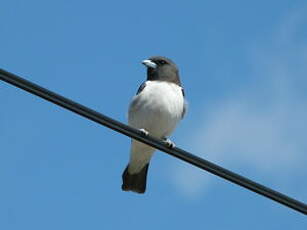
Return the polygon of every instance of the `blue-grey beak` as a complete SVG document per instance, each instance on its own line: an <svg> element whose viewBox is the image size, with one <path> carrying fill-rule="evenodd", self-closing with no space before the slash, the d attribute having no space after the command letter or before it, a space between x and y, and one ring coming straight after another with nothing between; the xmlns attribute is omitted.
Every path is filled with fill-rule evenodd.
<svg viewBox="0 0 307 230"><path fill-rule="evenodd" d="M152 61L148 59L144 60L143 59L142 64L143 64L147 67L149 68L153 68L153 69L157 68L157 64Z"/></svg>

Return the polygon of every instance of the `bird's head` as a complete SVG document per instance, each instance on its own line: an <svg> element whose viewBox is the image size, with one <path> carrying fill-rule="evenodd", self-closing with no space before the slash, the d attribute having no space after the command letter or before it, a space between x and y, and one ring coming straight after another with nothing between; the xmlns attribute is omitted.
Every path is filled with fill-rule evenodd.
<svg viewBox="0 0 307 230"><path fill-rule="evenodd" d="M160 56L154 56L142 61L142 65L143 63L147 68L147 80L151 80L164 81L172 82L177 84L180 85L179 73L178 69L176 65L173 61L168 58Z"/></svg>

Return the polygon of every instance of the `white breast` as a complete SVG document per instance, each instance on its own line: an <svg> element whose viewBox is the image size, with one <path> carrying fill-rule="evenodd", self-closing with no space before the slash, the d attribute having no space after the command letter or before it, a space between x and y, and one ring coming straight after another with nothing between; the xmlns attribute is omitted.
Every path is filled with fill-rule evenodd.
<svg viewBox="0 0 307 230"><path fill-rule="evenodd" d="M158 81L147 81L144 90L133 98L129 108L128 121L130 126L140 129L142 128L148 131L150 134L159 138L170 135L173 130L175 129L176 125L181 118L184 107L184 98L182 94L181 87L173 83Z"/></svg>

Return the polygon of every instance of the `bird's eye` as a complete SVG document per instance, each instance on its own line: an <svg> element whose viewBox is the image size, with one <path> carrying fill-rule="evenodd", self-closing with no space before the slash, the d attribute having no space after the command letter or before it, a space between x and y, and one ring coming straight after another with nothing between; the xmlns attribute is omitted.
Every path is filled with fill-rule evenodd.
<svg viewBox="0 0 307 230"><path fill-rule="evenodd" d="M165 62L167 61L161 60L160 59L159 64L163 65L167 63Z"/></svg>

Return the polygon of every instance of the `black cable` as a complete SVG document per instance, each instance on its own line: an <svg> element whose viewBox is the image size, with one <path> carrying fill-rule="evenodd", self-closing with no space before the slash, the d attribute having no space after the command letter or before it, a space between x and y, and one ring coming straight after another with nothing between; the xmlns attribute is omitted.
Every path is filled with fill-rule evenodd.
<svg viewBox="0 0 307 230"><path fill-rule="evenodd" d="M0 79L8 83L45 99L62 107L78 114L91 120L114 130L153 147L200 168L234 183L280 203L306 215L307 215L307 206L305 203L301 202L253 181L228 170L183 150L178 148L168 148L161 140L148 136L144 136L140 131L106 116L82 105L53 92L4 70L0 69Z"/></svg>

